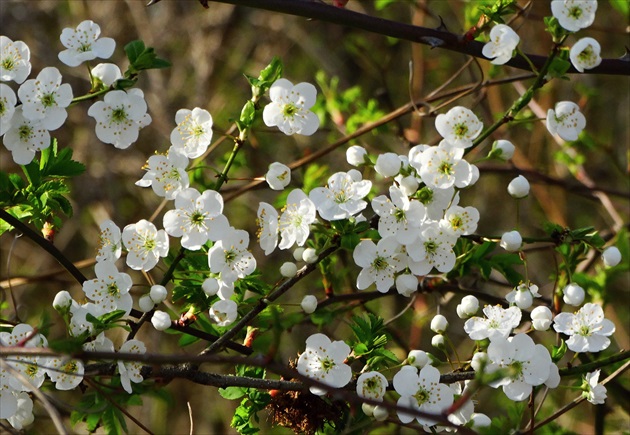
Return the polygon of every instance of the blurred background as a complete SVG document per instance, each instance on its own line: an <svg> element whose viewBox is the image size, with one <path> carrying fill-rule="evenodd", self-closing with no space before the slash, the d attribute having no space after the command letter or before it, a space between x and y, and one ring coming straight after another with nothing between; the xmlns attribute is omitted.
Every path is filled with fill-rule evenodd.
<svg viewBox="0 0 630 435"><path fill-rule="evenodd" d="M167 151L177 109L200 107L210 111L214 120L214 140L221 138L252 94L243 74L255 75L277 55L284 63L284 77L295 83L306 81L316 84L321 94L342 101L331 116L323 101L316 106L323 125L313 137L286 136L258 121L230 176L235 178L221 189L225 196L267 171L268 164L277 161L288 164L330 144L363 123L377 119L414 99L422 99L449 80L468 60L466 56L324 22L211 2L206 10L196 1L163 1L147 8L143 1L1 1L0 10L1 34L30 46L33 78L44 66L57 66L78 97L90 89L86 65L71 69L58 60L61 30L90 18L101 26L101 35L115 39L117 47L110 61L127 68L123 46L139 38L173 64L171 68L142 74L137 86L144 91L153 122L141 131L139 140L124 151L96 139L93 118L86 116L91 101L70 108L67 124L53 133L61 147L72 146L75 159L85 163L88 170L74 181L72 191L74 213L55 237L55 244L69 259L84 266L83 273L92 278L100 222L112 218L121 228L157 213L155 223L161 228L161 216L170 206L160 210L161 198L133 184L143 176L142 166L153 153ZM558 100L577 101L587 119L587 135L571 147L554 141L541 121L499 129L491 138L511 140L518 149L512 163L518 168L539 171L575 189L533 182L532 194L517 206L507 193L506 185L517 173L512 164L480 163L482 177L475 187L462 193L462 204L476 206L482 214L477 234L496 236L515 227L517 211L522 235L544 236L541 223L549 221L573 228L593 226L608 237L628 223L629 78L587 74L555 81L538 93L524 114L543 118ZM49 256L25 238L15 239L13 233L0 237L2 298L8 298L7 281L10 275L19 317L35 325L44 311L50 311L53 335L63 336L63 323L49 305L57 291L67 290L81 300L81 287ZM232 433L229 423L236 403L221 399L215 389L175 380L166 387L168 399L144 396L144 406L133 408L134 415L157 433L189 433L189 401L197 433ZM318 160L324 181L333 172L351 169L345 162L345 147L358 143L374 154L392 151L403 155L416 143L436 144L439 140L432 116L420 117L412 112ZM438 0L380 2L349 1L347 8L393 20L434 28L442 21L449 31L462 34L475 22L465 22L470 2ZM249 192L227 203L225 212L232 225L250 231L251 246L264 277L272 284L279 279L278 266L292 257L287 250L265 257L255 242L255 215L259 201L274 203L279 195L265 188ZM461 296L424 295L416 299L412 308L390 325L393 333L402 336L408 347L393 344L395 354L404 359L409 348L430 349L427 322L441 303L443 312L453 312ZM600 2L594 26L579 33L599 40L604 58L623 56L628 42L628 18L606 2ZM488 126L503 113L531 82L525 82L481 89L441 109L441 114L457 104L471 108ZM627 272L606 281L606 302L606 315L618 325L612 350L629 348L629 285ZM614 397L601 407L582 404L557 422L574 433L592 433L595 411L609 413L607 424L628 429L628 399L619 403ZM550 14L547 2L534 2L529 13L510 24L520 34L522 51L544 55L551 43L541 18ZM473 63L453 79L446 89L523 73L510 67L498 68L480 59L481 70ZM528 276L548 298L554 287L549 277L554 268L550 250L537 250L528 255ZM305 337L318 329L307 321L284 333L276 360L285 362L302 350ZM151 352L195 354L201 345L180 349L176 339L147 329L140 335ZM298 303L306 293L324 297L321 279L316 273L278 301L290 312L299 312ZM198 173L199 182L211 184L233 146L227 139L203 162L211 168ZM366 305L388 319L400 312L410 300L396 296ZM334 266L349 271L335 292L349 293L358 271L347 254ZM339 339L347 335L347 315L324 327L326 333ZM563 388L546 399L556 409L574 398L577 393ZM606 198L574 193L589 181L611 192ZM0 148L0 170L20 172L4 147ZM28 433L45 433L51 427L42 409L36 410L40 418ZM468 156L471 163L485 156L493 143L490 139ZM134 296L147 292L145 277L126 270L135 279ZM303 168L294 171L291 188L302 187ZM68 411L77 396L56 395ZM463 337L462 322L453 315L451 330ZM280 428L270 429L261 413L263 433L288 433ZM386 180L376 182L374 194L386 193ZM509 290L496 285L487 291L503 296ZM483 406L491 416L501 414L501 407ZM374 429L374 433L392 433L392 425ZM494 393L479 400L501 400L502 393ZM12 304L1 317L12 318ZM230 373L231 367L206 367ZM130 434L140 430L129 422ZM627 393L628 376L621 380ZM150 272L159 279L163 270Z"/></svg>

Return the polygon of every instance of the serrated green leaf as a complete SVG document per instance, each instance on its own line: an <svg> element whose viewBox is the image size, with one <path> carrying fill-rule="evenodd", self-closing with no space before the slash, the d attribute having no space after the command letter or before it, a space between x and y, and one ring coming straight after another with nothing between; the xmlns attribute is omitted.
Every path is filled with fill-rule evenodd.
<svg viewBox="0 0 630 435"><path fill-rule="evenodd" d="M109 435L116 435L121 434L120 426L119 425L119 421L116 415L115 416L115 411L113 407L108 407L102 415L103 428L107 433Z"/></svg>
<svg viewBox="0 0 630 435"><path fill-rule="evenodd" d="M129 60L130 64L134 64L138 58L145 50L145 45L143 41L139 40L135 40L125 45L124 50Z"/></svg>
<svg viewBox="0 0 630 435"><path fill-rule="evenodd" d="M218 391L221 396L225 399L230 400L234 400L239 399L246 394L246 388L232 386L225 388L219 388Z"/></svg>

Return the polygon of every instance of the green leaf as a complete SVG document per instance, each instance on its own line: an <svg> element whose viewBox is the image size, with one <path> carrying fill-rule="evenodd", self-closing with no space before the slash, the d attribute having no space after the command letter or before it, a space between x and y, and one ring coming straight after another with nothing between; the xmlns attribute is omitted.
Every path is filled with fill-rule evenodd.
<svg viewBox="0 0 630 435"><path fill-rule="evenodd" d="M274 56L268 66L267 66L261 71L258 79L259 81L259 85L263 84L262 83L271 85L282 76L283 69L283 65L281 60L276 56Z"/></svg>
<svg viewBox="0 0 630 435"><path fill-rule="evenodd" d="M139 40L135 40L125 45L124 50L129 60L130 64L134 64L139 57L145 50L145 45L143 41Z"/></svg>
<svg viewBox="0 0 630 435"><path fill-rule="evenodd" d="M615 9L619 12L627 17L630 13L630 3L626 0L609 0L613 8Z"/></svg>
<svg viewBox="0 0 630 435"><path fill-rule="evenodd" d="M241 112L240 117L240 121L245 128L251 127L255 118L255 112L256 110L253 101L248 100L244 106Z"/></svg>
<svg viewBox="0 0 630 435"><path fill-rule="evenodd" d="M246 388L240 387L231 386L226 388L219 388L218 391L221 396L225 399L230 400L234 400L239 399L245 395L247 390Z"/></svg>
<svg viewBox="0 0 630 435"><path fill-rule="evenodd" d="M560 346L553 346L551 355L553 363L558 363L564 356L567 352L568 348L564 340L561 340Z"/></svg>

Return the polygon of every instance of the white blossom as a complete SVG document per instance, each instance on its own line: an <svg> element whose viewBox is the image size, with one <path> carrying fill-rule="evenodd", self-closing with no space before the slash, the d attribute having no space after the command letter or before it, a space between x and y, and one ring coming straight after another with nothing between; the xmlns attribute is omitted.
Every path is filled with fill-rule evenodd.
<svg viewBox="0 0 630 435"><path fill-rule="evenodd" d="M149 294L152 301L156 304L163 302L166 298L168 294L168 293L167 289L163 286L158 284L159 285L153 285L150 290Z"/></svg>
<svg viewBox="0 0 630 435"><path fill-rule="evenodd" d="M412 243L419 237L421 228L426 218L426 210L424 205L418 200L410 200L397 186L393 185L389 187L390 199L383 195L374 198L371 203L373 209L379 216L378 228L379 234L383 237L387 237L391 236L395 237L400 244L408 244Z"/></svg>
<svg viewBox="0 0 630 435"><path fill-rule="evenodd" d="M33 401L27 392L22 391L13 393L17 401L17 410L8 420L12 427L18 430L20 430L33 423L35 418L33 412Z"/></svg>
<svg viewBox="0 0 630 435"><path fill-rule="evenodd" d="M40 120L30 120L23 116L22 105L16 108L10 123L10 128L5 132L3 143L7 150L11 151L13 159L18 165L25 165L29 163L34 159L36 152L50 147L50 135L47 129L44 128Z"/></svg>
<svg viewBox="0 0 630 435"><path fill-rule="evenodd" d="M108 260L113 262L120 258L122 250L122 245L121 240L122 236L120 228L111 220L105 220L100 224L99 245L98 252L96 258L97 262Z"/></svg>
<svg viewBox="0 0 630 435"><path fill-rule="evenodd" d="M318 303L317 298L313 295L305 295L300 304L302 309L306 314L310 314L312 313L316 310Z"/></svg>
<svg viewBox="0 0 630 435"><path fill-rule="evenodd" d="M531 307L533 303L533 299L541 297L541 296L538 292L538 286L529 282L520 284L506 295L506 299L510 304L514 304L522 310L527 309Z"/></svg>
<svg viewBox="0 0 630 435"><path fill-rule="evenodd" d="M382 401L387 388L389 384L384 375L376 371L369 371L361 374L357 380L356 391L358 396L371 399L373 400Z"/></svg>
<svg viewBox="0 0 630 435"><path fill-rule="evenodd" d="M311 83L300 83L294 86L291 82L282 78L274 82L269 91L271 102L263 110L263 120L268 127L276 126L286 135L298 134L309 136L316 132L319 126L319 119L314 113L309 110L316 102L316 89Z"/></svg>
<svg viewBox="0 0 630 435"><path fill-rule="evenodd" d="M472 317L465 322L464 329L472 340L482 340L488 338L492 341L496 339L507 338L514 328L518 326L521 320L522 313L518 307L514 306L505 309L500 306L496 306L486 305L483 310L486 318L476 317Z"/></svg>
<svg viewBox="0 0 630 435"><path fill-rule="evenodd" d="M96 134L99 140L105 143L113 144L116 148L125 149L138 139L140 129L151 123L151 118L148 114L143 92L139 89L134 88L127 91L115 90L107 93L102 101L95 102L88 110L88 115L94 118L96 122Z"/></svg>
<svg viewBox="0 0 630 435"><path fill-rule="evenodd" d="M511 58L513 53L520 41L518 34L510 27L504 24L496 24L491 30L489 35L490 39L488 43L486 43L482 49L482 54L487 58L494 59L490 62L497 65L506 64Z"/></svg>
<svg viewBox="0 0 630 435"><path fill-rule="evenodd" d="M461 106L456 106L451 109L445 114L439 114L435 120L435 125L436 129L445 140L453 146L457 148L467 148L472 146L473 141L481 132L483 128L483 124L475 114L470 110Z"/></svg>
<svg viewBox="0 0 630 435"><path fill-rule="evenodd" d="M545 306L538 306L532 310L530 316L532 320L532 327L536 330L541 331L545 331L549 329L552 323L553 314L549 308Z"/></svg>
<svg viewBox="0 0 630 435"><path fill-rule="evenodd" d="M418 368L411 366L403 366L393 379L393 384L396 391L401 396L396 405L414 409L424 412L439 415L449 407L451 406L454 400L454 391L448 386L439 382L440 378L440 372L434 367L430 365L426 365L418 372ZM432 426L437 422L425 417L415 417L398 410L398 416L402 423L409 423L416 419L422 426Z"/></svg>
<svg viewBox="0 0 630 435"><path fill-rule="evenodd" d="M261 201L258 208L256 222L258 226L257 235L260 246L266 255L268 255L274 251L278 244L279 218L278 214L274 207L267 203Z"/></svg>
<svg viewBox="0 0 630 435"><path fill-rule="evenodd" d="M272 190L282 190L287 187L291 180L291 172L290 168L283 164L278 162L274 162L269 165L268 171L265 176L266 181Z"/></svg>
<svg viewBox="0 0 630 435"><path fill-rule="evenodd" d="M512 158L515 151L515 147L511 142L507 140L502 139L497 141L493 142L491 154L501 159L506 161Z"/></svg>
<svg viewBox="0 0 630 435"><path fill-rule="evenodd" d="M551 6L552 14L558 21L561 26L568 31L575 32L583 28L589 27L593 23L598 4L597 0L551 0Z"/></svg>
<svg viewBox="0 0 630 435"><path fill-rule="evenodd" d="M607 388L603 385L598 383L601 370L598 369L593 372L586 374L582 387L583 391L582 395L591 403L595 405L604 404L607 397Z"/></svg>
<svg viewBox="0 0 630 435"><path fill-rule="evenodd" d="M192 110L186 109L179 109L176 113L175 120L177 125L171 132L170 139L173 147L189 158L195 158L199 157L205 153L211 141L213 132L212 133L213 120L211 114L206 110L197 107Z"/></svg>
<svg viewBox="0 0 630 435"><path fill-rule="evenodd" d="M71 390L77 387L83 380L84 366L82 362L78 360L70 359L64 356L60 356L58 357L49 357L46 366L46 371L52 382L54 382L56 390Z"/></svg>
<svg viewBox="0 0 630 435"><path fill-rule="evenodd" d="M582 72L586 69L591 69L597 67L602 61L600 54L601 49L600 45L595 39L588 37L579 40L571 47L569 55L571 62L577 71Z"/></svg>
<svg viewBox="0 0 630 435"><path fill-rule="evenodd" d="M559 313L554 319L554 327L555 331L569 336L570 337L566 342L568 348L575 352L599 352L607 348L610 344L609 336L615 332L615 327L614 323L607 319L605 319L602 307L593 303L586 303L580 310L575 313Z"/></svg>
<svg viewBox="0 0 630 435"><path fill-rule="evenodd" d="M138 361L118 361L117 365L120 376L121 383L123 387L128 394L134 393L131 386L131 382L135 383L139 383L143 381L143 377L140 372L142 367L142 363ZM146 353L146 348L143 342L136 339L132 339L124 343L119 350L120 353L142 354Z"/></svg>
<svg viewBox="0 0 630 435"><path fill-rule="evenodd" d="M444 333L448 326L448 321L445 316L439 314L435 316L434 316L430 324L430 329L434 332L441 334Z"/></svg>
<svg viewBox="0 0 630 435"><path fill-rule="evenodd" d="M439 227L438 223L434 223L425 225L418 240L411 244L406 246L407 253L410 258L408 265L409 269L416 275L421 276L428 274L434 266L439 272L446 273L453 269L456 261L456 257L453 248L457 240L457 237Z"/></svg>
<svg viewBox="0 0 630 435"><path fill-rule="evenodd" d="M73 95L71 86L67 83L61 84L62 77L58 69L54 67L45 67L38 75L36 79L28 80L22 84L18 90L18 94L19 98L22 103L23 114L25 118L32 120L39 120L43 128L50 130L56 130L64 123L67 117L66 107L68 107L72 101Z"/></svg>
<svg viewBox="0 0 630 435"><path fill-rule="evenodd" d="M404 273L397 276L395 282L396 289L398 293L404 296L409 297L418 290L418 277L412 274Z"/></svg>
<svg viewBox="0 0 630 435"><path fill-rule="evenodd" d="M402 163L400 158L397 154L389 152L390 153L385 153L378 156L374 167L375 171L379 174L384 177L392 177L398 174L401 168Z"/></svg>
<svg viewBox="0 0 630 435"><path fill-rule="evenodd" d="M620 250L615 246L611 246L604 249L602 253L602 261L606 267L613 267L619 264L622 258Z"/></svg>
<svg viewBox="0 0 630 435"><path fill-rule="evenodd" d="M479 219L479 213L477 209L471 206L465 207L455 205L448 208L445 212L444 217L439 223L440 227L453 235L457 236L473 234L476 230Z"/></svg>
<svg viewBox="0 0 630 435"><path fill-rule="evenodd" d="M209 240L215 241L222 237L229 228L229 221L222 213L224 205L222 197L219 192L212 190L207 190L202 193L193 188L187 188L180 191L175 198L175 209L167 211L163 219L164 230L172 237L181 237L181 246L190 250L199 250Z"/></svg>
<svg viewBox="0 0 630 435"><path fill-rule="evenodd" d="M428 355L425 351L419 350L411 350L408 354L407 358L407 362L411 365L417 368L422 368L431 362Z"/></svg>
<svg viewBox="0 0 630 435"><path fill-rule="evenodd" d="M518 199L526 197L529 193L530 185L527 179L523 176L519 175L511 181L508 185L507 189L509 194L513 197Z"/></svg>
<svg viewBox="0 0 630 435"><path fill-rule="evenodd" d="M296 244L299 246L303 246L310 232L310 226L316 219L316 207L313 201L300 189L294 189L287 197L286 204L283 212L278 219L278 229L281 236L281 240L278 247L282 250L287 249Z"/></svg>
<svg viewBox="0 0 630 435"><path fill-rule="evenodd" d="M581 113L578 105L569 101L561 101L556 104L554 109L549 109L547 113L546 124L548 131L552 134L558 134L564 141L575 141L586 125L586 120L583 114Z"/></svg>
<svg viewBox="0 0 630 435"><path fill-rule="evenodd" d="M325 335L320 333L316 333L307 338L305 351L300 356L298 360L297 367L298 372L303 375L316 380L334 388L340 388L348 384L352 377L352 369L343 363L349 355L351 350L349 346L343 341L332 341ZM326 394L326 390L316 386L310 386L311 393L319 396Z"/></svg>
<svg viewBox="0 0 630 435"><path fill-rule="evenodd" d="M500 245L502 248L509 252L514 252L519 250L522 244L522 237L518 231L514 230L509 232L504 233L501 238Z"/></svg>
<svg viewBox="0 0 630 435"><path fill-rule="evenodd" d="M99 38L100 34L100 26L89 19L80 23L75 29L69 28L64 28L60 37L61 42L66 49L59 53L58 58L65 64L72 67L75 67L86 61L92 60L96 58L108 58L112 55L115 48L115 41L111 38Z"/></svg>
<svg viewBox="0 0 630 435"><path fill-rule="evenodd" d="M208 252L208 260L210 271L221 275L221 280L228 284L234 283L238 278L242 278L252 273L256 267L256 261L252 254L247 250L249 243L249 234L245 231L232 228L226 232L223 238L216 242Z"/></svg>
<svg viewBox="0 0 630 435"><path fill-rule="evenodd" d="M346 219L359 213L365 209L368 203L362 199L369 193L372 186L372 182L368 180L354 181L349 173L339 172L329 177L326 187L319 187L311 190L309 197L315 205L319 214L322 218L328 221Z"/></svg>
<svg viewBox="0 0 630 435"><path fill-rule="evenodd" d="M31 71L30 56L30 48L22 41L13 41L4 35L0 35L0 81L14 81L19 84L23 82L27 78Z"/></svg>
<svg viewBox="0 0 630 435"><path fill-rule="evenodd" d="M374 283L379 292L385 293L394 285L395 279L395 274L404 268L405 264L399 251L400 245L394 237L387 237L378 241L378 245L370 240L363 240L356 246L353 252L353 257L356 264L362 268L357 278L356 286L360 290L364 290Z"/></svg>
<svg viewBox="0 0 630 435"><path fill-rule="evenodd" d="M365 164L365 160L367 156L367 151L365 148L358 145L354 145L349 147L346 151L346 159L349 164L353 166L359 166Z"/></svg>
<svg viewBox="0 0 630 435"><path fill-rule="evenodd" d="M147 164L142 168L147 171L141 180L138 181L134 184L141 187L151 187L156 195L170 200L174 199L179 192L189 187L189 177L186 171L188 163L188 158L171 147L166 154L157 154L149 157Z"/></svg>
<svg viewBox="0 0 630 435"><path fill-rule="evenodd" d="M125 226L122 232L122 240L128 252L126 259L127 265L135 270L149 271L155 267L160 257L164 257L168 254L169 242L167 234L164 230L157 230L154 224L144 219L136 223Z"/></svg>
<svg viewBox="0 0 630 435"><path fill-rule="evenodd" d="M291 262L284 262L281 266L280 268L280 272L283 277L288 278L294 277L297 273L297 266L295 263Z"/></svg>
<svg viewBox="0 0 630 435"><path fill-rule="evenodd" d="M471 165L465 160L463 160L464 148L452 145L448 142L443 140L437 147L432 147L426 150L419 156L419 160L413 160L409 163L417 170L422 180L429 188L438 189L444 189L454 186L460 188L468 186L472 180L472 172Z"/></svg>
<svg viewBox="0 0 630 435"><path fill-rule="evenodd" d="M131 277L125 273L119 272L114 263L108 260L104 260L95 264L95 270L96 278L92 280L88 280L83 283L83 290L88 298L94 301L106 312L117 310L124 310L127 315L131 310L133 301L129 291L132 285Z"/></svg>
<svg viewBox="0 0 630 435"><path fill-rule="evenodd" d="M585 290L580 286L576 283L569 283L563 290L563 300L566 304L574 306L579 306L584 302L585 296Z"/></svg>
<svg viewBox="0 0 630 435"><path fill-rule="evenodd" d="M153 314L152 319L151 317L151 322L155 329L159 331L163 331L171 327L171 320L169 314L163 311L157 310Z"/></svg>
<svg viewBox="0 0 630 435"><path fill-rule="evenodd" d="M214 303L209 310L209 314L212 320L216 322L218 326L225 326L229 325L235 321L238 315L236 302L229 299L225 300L220 300Z"/></svg>
<svg viewBox="0 0 630 435"><path fill-rule="evenodd" d="M315 249L313 248L305 248L302 254L302 260L309 264L311 264L317 262L318 258L319 258Z"/></svg>
<svg viewBox="0 0 630 435"><path fill-rule="evenodd" d="M475 296L471 295L467 295L462 298L461 302L457 305L456 310L458 317L462 319L467 319L472 316L476 314L479 308L479 300Z"/></svg>

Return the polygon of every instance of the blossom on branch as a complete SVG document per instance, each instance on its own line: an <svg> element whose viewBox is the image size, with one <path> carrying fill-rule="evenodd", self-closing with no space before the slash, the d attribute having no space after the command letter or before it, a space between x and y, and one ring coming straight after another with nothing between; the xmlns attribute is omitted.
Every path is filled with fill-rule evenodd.
<svg viewBox="0 0 630 435"><path fill-rule="evenodd" d="M59 53L58 58L65 64L72 67L75 67L86 61L92 60L98 57L104 59L108 58L112 55L116 45L112 38L99 38L100 34L100 26L90 20L85 20L78 25L76 29L68 28L64 28L60 37L61 42L66 49Z"/></svg>
<svg viewBox="0 0 630 435"><path fill-rule="evenodd" d="M593 303L586 303L580 310L575 313L561 313L557 315L554 320L554 331L570 336L566 343L568 348L575 352L599 352L607 348L610 344L610 339L607 337L614 333L616 328L613 322L605 318L602 307Z"/></svg>
<svg viewBox="0 0 630 435"><path fill-rule="evenodd" d="M571 47L569 56L572 64L578 72L584 72L585 69L591 69L597 67L602 61L600 54L601 48L599 43L594 38L587 37L579 40Z"/></svg>
<svg viewBox="0 0 630 435"><path fill-rule="evenodd" d="M578 105L572 102L566 101L556 103L555 109L549 109L547 113L546 124L548 131L552 134L556 134L566 141L573 141L577 140L579 135L586 125L586 120L583 114L581 113Z"/></svg>
<svg viewBox="0 0 630 435"><path fill-rule="evenodd" d="M513 52L520 41L518 34L509 26L502 24L497 24L490 30L490 41L483 46L482 53L486 58L494 59L490 62L493 64L500 65L507 63L511 59Z"/></svg>
<svg viewBox="0 0 630 435"><path fill-rule="evenodd" d="M303 375L335 388L340 388L349 383L353 375L350 366L344 364L345 359L349 356L351 349L344 341L331 341L325 334L317 333L307 338L305 351L300 356L298 360L297 367L298 372ZM316 386L310 386L311 393L319 396L326 394L326 390Z"/></svg>
<svg viewBox="0 0 630 435"><path fill-rule="evenodd" d="M189 187L189 177L186 168L188 164L188 158L173 148L171 147L166 154L157 154L150 157L143 168L147 171L141 180L137 181L135 184L141 187L151 187L156 195L172 200L180 191Z"/></svg>
<svg viewBox="0 0 630 435"><path fill-rule="evenodd" d="M3 142L7 150L11 151L13 159L17 164L24 165L28 164L34 159L36 152L50 147L50 135L47 129L44 128L40 120L29 120L23 114L22 105L16 108L10 123L10 127L5 133Z"/></svg>
<svg viewBox="0 0 630 435"><path fill-rule="evenodd" d="M30 56L30 48L22 41L13 41L4 35L0 35L0 80L5 81L14 81L19 84L23 82L27 78L31 71Z"/></svg>
<svg viewBox="0 0 630 435"><path fill-rule="evenodd" d="M61 84L62 77L58 69L53 67L45 67L38 75L36 79L26 80L18 90L18 96L22 103L23 114L25 118L32 120L39 120L43 128L50 130L56 130L64 123L67 117L66 107L68 107L72 101L73 95L71 86L67 83Z"/></svg>
<svg viewBox="0 0 630 435"><path fill-rule="evenodd" d="M316 89L311 83L300 83L294 86L289 80L281 78L274 82L269 91L271 102L263 110L263 119L266 125L270 127L276 126L286 135L298 134L309 136L313 134L319 127L319 117L309 110L316 102Z"/></svg>
<svg viewBox="0 0 630 435"><path fill-rule="evenodd" d="M456 106L451 109L445 114L439 114L435 120L435 125L436 129L444 139L454 147L461 148L467 148L472 146L473 141L481 132L483 128L483 124L475 114L471 110L461 106Z"/></svg>
<svg viewBox="0 0 630 435"><path fill-rule="evenodd" d="M186 109L181 109L177 111L175 118L177 125L171 132L170 139L173 147L189 158L197 158L204 154L211 142L213 131L212 132L213 120L211 114L205 110L197 107L192 110Z"/></svg>
<svg viewBox="0 0 630 435"><path fill-rule="evenodd" d="M122 232L122 238L124 245L128 251L126 259L127 265L135 270L149 271L155 267L160 257L164 257L168 254L169 240L165 230L157 230L154 224L146 220L142 219L135 224L130 224L125 227Z"/></svg>
<svg viewBox="0 0 630 435"><path fill-rule="evenodd" d="M551 0L551 6L552 14L563 28L571 32L575 32L583 28L589 27L593 23L598 5L597 0Z"/></svg>

